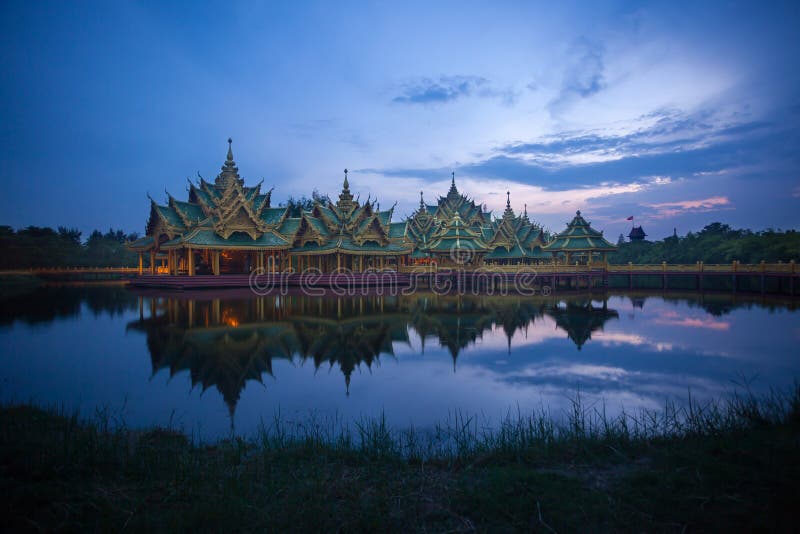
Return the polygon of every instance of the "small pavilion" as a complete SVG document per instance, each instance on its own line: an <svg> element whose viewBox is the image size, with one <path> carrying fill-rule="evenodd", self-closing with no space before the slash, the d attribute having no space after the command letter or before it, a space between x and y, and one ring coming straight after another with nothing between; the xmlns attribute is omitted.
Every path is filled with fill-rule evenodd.
<svg viewBox="0 0 800 534"><path fill-rule="evenodd" d="M617 247L613 245L604 238L602 232L594 229L582 216L579 209L575 216L564 231L556 235L552 241L542 248L551 254L556 262L570 264L577 262L583 264L591 264L601 261L604 265L607 261L607 253L616 251Z"/></svg>

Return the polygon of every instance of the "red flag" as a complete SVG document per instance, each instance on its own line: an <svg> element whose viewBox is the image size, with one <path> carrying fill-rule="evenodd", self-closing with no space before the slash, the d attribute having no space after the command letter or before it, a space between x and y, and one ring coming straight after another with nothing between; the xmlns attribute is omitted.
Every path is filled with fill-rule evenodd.
<svg viewBox="0 0 800 534"><path fill-rule="evenodd" d="M633 216L629 216L626 220L631 221L635 218Z"/></svg>

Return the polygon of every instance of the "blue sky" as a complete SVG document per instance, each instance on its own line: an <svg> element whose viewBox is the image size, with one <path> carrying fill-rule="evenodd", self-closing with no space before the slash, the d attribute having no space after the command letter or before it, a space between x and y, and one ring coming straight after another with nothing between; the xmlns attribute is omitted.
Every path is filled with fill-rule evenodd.
<svg viewBox="0 0 800 534"><path fill-rule="evenodd" d="M578 208L613 240L631 225L624 219L633 214L652 238L695 230L714 220L756 229L800 227L800 68L800 9L796 3L750 2L452 2L302 2L242 3L6 2L0 4L0 181L0 224L77 226L84 231L112 226L142 233L148 212L147 193L162 201L166 190L180 198L198 171L209 180L219 171L231 135L236 159L247 182L274 186L274 202L318 190L336 196L344 167L350 169L351 189L388 207L397 201L396 216L411 214L423 188L429 202L446 192L453 171L460 189L500 214L509 189L515 210L528 206L529 216L558 231Z"/></svg>

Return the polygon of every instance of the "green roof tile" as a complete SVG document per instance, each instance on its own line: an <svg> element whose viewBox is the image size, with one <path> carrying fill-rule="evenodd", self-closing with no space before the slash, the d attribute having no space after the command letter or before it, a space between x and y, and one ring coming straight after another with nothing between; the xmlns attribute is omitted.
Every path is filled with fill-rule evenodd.
<svg viewBox="0 0 800 534"><path fill-rule="evenodd" d="M264 208L261 212L260 217L263 222L269 225L275 225L281 222L281 218L283 217L286 212L287 208L285 207L277 207L275 208Z"/></svg>
<svg viewBox="0 0 800 534"><path fill-rule="evenodd" d="M284 236L294 236L299 228L301 219L293 217L286 217L277 230L277 231Z"/></svg>
<svg viewBox="0 0 800 534"><path fill-rule="evenodd" d="M406 234L407 222L396 222L390 223L389 230L389 238L397 238L404 237Z"/></svg>
<svg viewBox="0 0 800 534"><path fill-rule="evenodd" d="M183 222L179 215L175 211L174 209L168 206L162 206L155 204L154 206L160 216L166 220L169 225L180 228L184 228Z"/></svg>
<svg viewBox="0 0 800 534"><path fill-rule="evenodd" d="M151 236L145 236L127 244L127 247L132 250L147 250L153 247L154 243L154 238Z"/></svg>
<svg viewBox="0 0 800 534"><path fill-rule="evenodd" d="M234 233L226 239L222 238L212 230L201 229L171 240L161 245L162 249L176 248L188 245L200 247L241 248L286 248L290 243L282 237L270 232L265 233L255 240L245 233L239 232Z"/></svg>

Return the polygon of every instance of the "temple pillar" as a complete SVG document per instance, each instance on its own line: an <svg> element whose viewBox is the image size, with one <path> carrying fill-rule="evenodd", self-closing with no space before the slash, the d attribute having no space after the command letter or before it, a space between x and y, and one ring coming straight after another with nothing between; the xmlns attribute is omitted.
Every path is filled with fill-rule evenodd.
<svg viewBox="0 0 800 534"><path fill-rule="evenodd" d="M191 248L187 248L187 257L188 263L187 267L189 276L194 276L195 274L194 253Z"/></svg>
<svg viewBox="0 0 800 534"><path fill-rule="evenodd" d="M214 275L220 275L220 253L217 249L212 252L212 271Z"/></svg>
<svg viewBox="0 0 800 534"><path fill-rule="evenodd" d="M155 250L154 249L150 251L150 271L152 275L156 274L155 252Z"/></svg>
<svg viewBox="0 0 800 534"><path fill-rule="evenodd" d="M138 274L140 277L143 273L143 253L140 251L138 254Z"/></svg>

